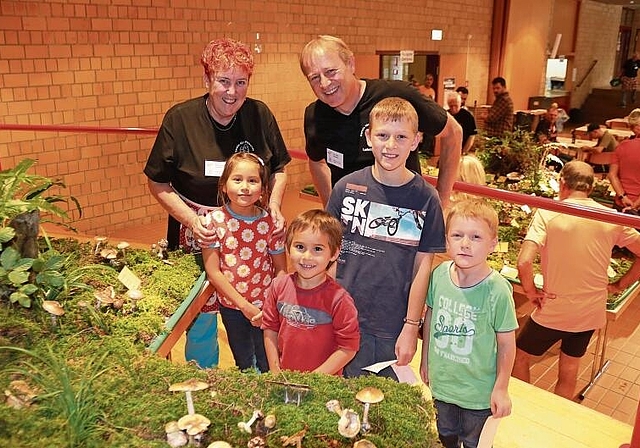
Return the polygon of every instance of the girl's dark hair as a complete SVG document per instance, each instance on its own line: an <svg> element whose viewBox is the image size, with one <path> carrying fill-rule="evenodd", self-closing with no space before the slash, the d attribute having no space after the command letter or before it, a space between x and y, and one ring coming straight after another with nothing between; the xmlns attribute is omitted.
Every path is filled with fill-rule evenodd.
<svg viewBox="0 0 640 448"><path fill-rule="evenodd" d="M223 204L229 201L227 194L223 191L232 171L239 162L244 161L254 162L259 168L259 174L262 185L262 194L257 204L263 208L268 204L269 192L269 171L260 157L253 153L244 152L240 152L232 155L226 162L218 183L218 203Z"/></svg>

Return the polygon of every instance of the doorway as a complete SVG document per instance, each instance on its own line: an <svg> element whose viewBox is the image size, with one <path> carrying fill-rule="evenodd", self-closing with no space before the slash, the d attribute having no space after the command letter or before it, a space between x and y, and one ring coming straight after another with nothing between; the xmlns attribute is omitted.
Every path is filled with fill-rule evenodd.
<svg viewBox="0 0 640 448"><path fill-rule="evenodd" d="M433 75L434 79L433 87L436 92L436 100L440 100L440 93L442 89L439 82L439 67L440 57L437 53L419 52L415 52L413 63L400 63L400 52L384 51L386 52L377 52L380 56L380 71L379 75L380 79L409 81L414 78L418 84L422 84L428 72Z"/></svg>

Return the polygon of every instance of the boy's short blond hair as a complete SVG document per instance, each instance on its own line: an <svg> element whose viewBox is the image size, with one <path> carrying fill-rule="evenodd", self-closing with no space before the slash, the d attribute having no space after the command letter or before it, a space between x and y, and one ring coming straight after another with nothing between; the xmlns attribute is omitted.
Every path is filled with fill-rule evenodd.
<svg viewBox="0 0 640 448"><path fill-rule="evenodd" d="M451 221L454 217L458 217L468 219L478 219L483 221L487 224L493 238L498 237L498 228L499 222L498 215L494 208L487 203L486 201L478 199L466 199L454 204L449 211L446 220L446 228L448 233Z"/></svg>
<svg viewBox="0 0 640 448"><path fill-rule="evenodd" d="M370 128L375 121L389 122L390 121L404 121L408 122L414 134L418 132L418 116L416 111L412 104L406 100L398 97L389 97L382 100L375 105L370 112L369 117Z"/></svg>
<svg viewBox="0 0 640 448"><path fill-rule="evenodd" d="M286 234L286 247L289 251L296 233L302 232L308 230L319 233L327 237L330 251L332 255L339 251L342 240L343 229L341 222L324 210L314 209L302 213L295 218L288 227Z"/></svg>

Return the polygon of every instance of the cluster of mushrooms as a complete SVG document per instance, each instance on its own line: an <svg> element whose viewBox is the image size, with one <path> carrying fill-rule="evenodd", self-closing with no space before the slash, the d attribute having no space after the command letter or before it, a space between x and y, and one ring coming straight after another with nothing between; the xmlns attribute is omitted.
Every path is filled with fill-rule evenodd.
<svg viewBox="0 0 640 448"><path fill-rule="evenodd" d="M362 421L357 413L352 409L343 409L337 399L331 400L326 403L326 407L330 412L334 412L340 416L338 423L338 432L344 437L353 438L360 433L365 434L371 430L371 425L368 419L369 410L371 405L381 402L384 398L384 394L380 389L373 387L366 387L358 392L355 397L359 401L364 405ZM365 439L356 442L353 446L358 448L375 447L373 443Z"/></svg>
<svg viewBox="0 0 640 448"><path fill-rule="evenodd" d="M192 393L209 388L208 383L193 378L186 381L173 384L169 387L169 391L186 392L187 414L177 421L171 421L164 426L167 436L167 443L173 448L187 445L199 446L211 422L208 418L195 412L195 408ZM247 443L247 448L266 448L266 434L276 426L276 415L269 414L265 416L260 410L255 410L249 420L238 422L237 427L243 433L254 435ZM231 448L230 444L224 441L215 441L206 448Z"/></svg>
<svg viewBox="0 0 640 448"><path fill-rule="evenodd" d="M94 254L97 258L98 256L112 265L116 265L119 264L117 260L120 255L123 259L126 254L126 250L131 246L127 241L122 241L117 244L116 248L107 247L108 237L104 236L97 236L93 238L95 242Z"/></svg>

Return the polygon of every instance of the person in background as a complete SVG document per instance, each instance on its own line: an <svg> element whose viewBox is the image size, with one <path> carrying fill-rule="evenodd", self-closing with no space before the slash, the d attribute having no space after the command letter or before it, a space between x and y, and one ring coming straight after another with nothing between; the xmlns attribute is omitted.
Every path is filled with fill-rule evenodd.
<svg viewBox="0 0 640 448"><path fill-rule="evenodd" d="M408 81L413 87L418 88L419 84L417 80L415 79L415 75L411 74L410 74L408 78Z"/></svg>
<svg viewBox="0 0 640 448"><path fill-rule="evenodd" d="M512 288L509 281L488 265L487 257L495 248L498 242L498 214L485 200L464 200L453 205L447 216L447 253L452 260L441 263L432 271L426 302L426 310L420 371L423 382L431 388L437 415L436 422L440 440L445 448L476 447L485 422L488 417L500 418L510 415L512 406L508 391L508 385L515 357L515 331L518 327Z"/></svg>
<svg viewBox="0 0 640 448"><path fill-rule="evenodd" d="M470 154L462 156L460 164L459 180L463 182L479 185L486 185L486 174L483 166L479 159L474 154ZM454 190L451 197L451 203L454 204L463 200L474 198L474 195L460 192Z"/></svg>
<svg viewBox="0 0 640 448"><path fill-rule="evenodd" d="M542 144L553 142L557 142L557 137L558 131L557 127L558 109L557 105L553 104L547 110L544 116L540 120L537 125L534 133L539 143Z"/></svg>
<svg viewBox="0 0 640 448"><path fill-rule="evenodd" d="M287 229L286 248L295 273L277 277L271 284L263 309L262 327L264 334L264 342L271 373L278 374L281 369L314 372L341 375L344 367L355 355L359 347L360 337L357 314L353 300L346 290L326 272L338 257L342 238L342 227L339 221L323 210L309 210L296 217Z"/></svg>
<svg viewBox="0 0 640 448"><path fill-rule="evenodd" d="M502 138L505 132L509 132L513 130L514 112L513 102L506 88L506 80L501 77L497 77L492 80L492 87L495 98L495 100L490 109L487 117L485 121L485 130L488 137Z"/></svg>
<svg viewBox="0 0 640 448"><path fill-rule="evenodd" d="M307 43L300 55L300 66L318 100L312 103L306 108L304 117L305 149L309 159L309 167L315 187L324 206L327 202L333 185L343 176L373 164L374 156L364 134L369 127L369 113L375 104L385 98L395 96L408 100L418 112L420 132L427 136L436 136L440 137L441 151L437 187L443 206L448 201L453 184L457 178L462 136L461 127L443 108L430 99L426 98L406 82L375 79L358 79L355 74L355 61L353 53L341 39L323 34ZM421 173L418 155L415 150L408 158L407 167L417 173Z"/></svg>
<svg viewBox="0 0 640 448"><path fill-rule="evenodd" d="M280 209L286 184L285 165L291 160L274 116L263 102L246 97L255 61L247 45L231 39L224 38L210 41L204 49L200 61L204 69L204 84L207 91L204 95L185 101L170 108L165 115L144 169L151 194L169 214L167 237L170 250L180 249L188 253L193 253L202 267L201 247L207 247L214 241L215 233L205 225L204 216L214 207L219 205L217 197L219 179L228 158L236 152L253 152L263 160L269 171L270 200L268 207L277 229L283 231L285 222ZM217 305L213 295L187 333L186 359L195 361L202 368L215 367L218 362L217 329Z"/></svg>
<svg viewBox="0 0 640 448"><path fill-rule="evenodd" d="M456 88L456 92L459 93L461 100L461 108L466 109L467 109L466 102L467 99L469 94L467 87L461 86L460 86Z"/></svg>
<svg viewBox="0 0 640 448"><path fill-rule="evenodd" d="M327 211L342 222L344 239L337 265L336 279L352 296L357 307L361 339L359 351L354 358L345 368L345 377L355 377L365 374L362 368L378 362L396 360L399 366L407 365L412 359L417 348L417 339L434 253L445 251L444 228L441 206L434 188L415 172L408 169L405 164L410 153L416 150L421 138L416 111L407 100L391 96L382 100L372 108L365 133L375 159L374 167L367 167L346 176L336 183L327 206ZM398 379L392 369L388 367L380 371L379 375Z"/></svg>
<svg viewBox="0 0 640 448"><path fill-rule="evenodd" d="M517 264L519 278L526 296L535 307L517 338L517 350L513 376L530 383L530 356L541 356L556 342L561 340L558 379L554 392L565 398L574 399L580 360L585 353L593 332L606 324L606 304L608 293L617 293L627 288L640 277L640 263L636 262L640 254L640 233L631 228L547 210L538 209L535 213L520 250ZM589 198L594 182L593 168L585 162L574 160L564 165L560 173L560 201L578 206L608 210L608 208ZM614 245L628 248L636 257L632 267L615 283L609 284L607 272ZM540 253L544 285L541 290L534 284L534 262Z"/></svg>
<svg viewBox="0 0 640 448"><path fill-rule="evenodd" d="M436 102L436 93L434 87L433 89L434 78L433 74L427 73L424 80L423 84L418 86L419 92L425 96L430 98Z"/></svg>
<svg viewBox="0 0 640 448"><path fill-rule="evenodd" d="M462 154L466 154L473 151L473 147L477 133L475 118L471 112L461 107L462 102L460 94L456 92L447 92L446 97L449 112L460 125L463 133L462 142Z"/></svg>
<svg viewBox="0 0 640 448"><path fill-rule="evenodd" d="M623 65L620 75L622 86L621 106L626 108L628 98L630 93L632 103L635 103L635 99L637 84L637 73L640 68L640 55L638 52L634 52L631 58L627 59Z"/></svg>
<svg viewBox="0 0 640 448"><path fill-rule="evenodd" d="M267 289L275 277L286 272L286 259L283 238L275 236L276 227L269 214L262 206L268 201L268 171L262 159L252 153L236 153L228 159L219 180L219 196L222 206L215 208L206 215L207 228L214 231L214 243L201 251L208 279L215 288L220 302L220 313L227 333L229 345L237 367L241 370L255 369L265 373L269 368L261 329L262 319L262 307L267 295Z"/></svg>
<svg viewBox="0 0 640 448"><path fill-rule="evenodd" d="M582 151L595 153L608 152L614 152L618 143L614 136L609 132L607 128L600 124L596 123L589 123L587 126L587 133L590 140L597 139L596 146L590 147L588 146L582 147Z"/></svg>
<svg viewBox="0 0 640 448"><path fill-rule="evenodd" d="M636 213L640 210L640 137L640 109L636 108L628 116L629 127L636 138L622 141L616 148L613 156L613 160L609 168L608 178L616 195L614 207L620 211Z"/></svg>

